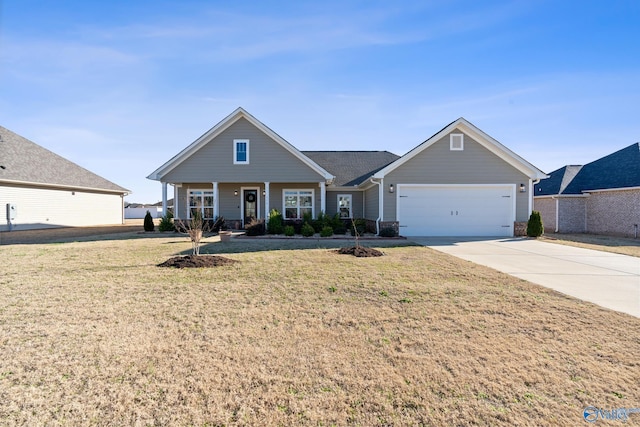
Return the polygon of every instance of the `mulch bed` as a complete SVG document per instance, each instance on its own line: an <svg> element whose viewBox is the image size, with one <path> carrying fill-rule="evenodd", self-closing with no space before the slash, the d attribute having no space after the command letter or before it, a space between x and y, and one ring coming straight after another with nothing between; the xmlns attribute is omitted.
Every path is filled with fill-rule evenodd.
<svg viewBox="0 0 640 427"><path fill-rule="evenodd" d="M239 261L219 256L211 255L188 255L186 256L180 256L174 257L158 265L158 267L190 268L197 268L214 267L228 265L238 263Z"/></svg>
<svg viewBox="0 0 640 427"><path fill-rule="evenodd" d="M345 254L352 255L358 257L377 257L385 255L380 251L376 249L367 247L359 246L353 246L351 247L346 247L335 250L336 253L341 254Z"/></svg>

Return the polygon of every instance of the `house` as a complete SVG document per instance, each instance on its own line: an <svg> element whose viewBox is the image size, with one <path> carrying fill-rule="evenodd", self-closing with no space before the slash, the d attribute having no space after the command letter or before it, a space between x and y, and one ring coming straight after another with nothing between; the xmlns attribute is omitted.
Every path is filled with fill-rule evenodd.
<svg viewBox="0 0 640 427"><path fill-rule="evenodd" d="M428 235L467 236L513 236L515 224L527 221L533 206L533 182L546 177L544 173L461 117L403 156L384 151L300 151L241 107L232 113L147 177L162 182L163 201L166 206L168 184L174 186L174 208L176 218L188 219L196 208L207 218L221 217L244 226L251 218L266 219L271 209L276 209L289 219L301 218L306 212L316 217L321 211L331 215L338 213L344 218L364 218L377 230L393 226L404 236Z"/></svg>
<svg viewBox="0 0 640 427"><path fill-rule="evenodd" d="M66 226L82 226L122 224L124 220L123 211L123 198L129 191L32 142L0 126L0 231L32 229Z"/></svg>
<svg viewBox="0 0 640 427"><path fill-rule="evenodd" d="M541 213L546 232L607 234L633 237L637 237L640 220L640 144L636 143L585 165L568 165L550 173L549 178L541 180L535 187L534 207Z"/></svg>

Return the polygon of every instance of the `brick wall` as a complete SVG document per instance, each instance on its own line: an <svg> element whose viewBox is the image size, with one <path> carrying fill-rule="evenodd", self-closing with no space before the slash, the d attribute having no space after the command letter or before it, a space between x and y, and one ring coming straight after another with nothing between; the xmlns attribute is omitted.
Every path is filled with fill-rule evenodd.
<svg viewBox="0 0 640 427"><path fill-rule="evenodd" d="M543 198L534 198L534 210L540 212L542 220L545 233L551 233L555 232L556 226L556 200L549 197Z"/></svg>
<svg viewBox="0 0 640 427"><path fill-rule="evenodd" d="M586 210L585 204L588 198L579 197L581 198L560 198L558 206L559 213L558 218L558 231L561 233L582 233L587 232L586 225L585 208Z"/></svg>
<svg viewBox="0 0 640 427"><path fill-rule="evenodd" d="M527 225L528 223L527 221L523 221L519 222L515 221L517 222L514 222L514 236L526 236Z"/></svg>
<svg viewBox="0 0 640 427"><path fill-rule="evenodd" d="M640 227L640 189L633 190L623 190L591 193L586 206L587 233L617 235L630 237L634 237L634 223Z"/></svg>

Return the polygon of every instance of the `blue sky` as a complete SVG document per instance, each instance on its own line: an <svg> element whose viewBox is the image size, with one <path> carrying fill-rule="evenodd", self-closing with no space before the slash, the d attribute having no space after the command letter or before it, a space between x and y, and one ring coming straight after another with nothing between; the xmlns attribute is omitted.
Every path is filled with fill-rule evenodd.
<svg viewBox="0 0 640 427"><path fill-rule="evenodd" d="M161 199L161 184L144 178L240 105L300 150L387 150L402 155L457 118L462 116L547 173L566 164L582 164L640 141L640 1L532 1L239 1L62 1L0 0L0 124L134 192L126 200L151 203Z"/></svg>

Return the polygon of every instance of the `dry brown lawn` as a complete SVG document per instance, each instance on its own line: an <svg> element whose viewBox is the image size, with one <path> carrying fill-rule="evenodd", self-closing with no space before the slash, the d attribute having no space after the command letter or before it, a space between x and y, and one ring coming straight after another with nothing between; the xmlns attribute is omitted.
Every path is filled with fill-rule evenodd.
<svg viewBox="0 0 640 427"><path fill-rule="evenodd" d="M612 236L588 234L544 234L541 239L549 242L562 244L586 248L639 257L640 257L640 239L625 238Z"/></svg>
<svg viewBox="0 0 640 427"><path fill-rule="evenodd" d="M0 425L183 425L206 426L235 425L363 425L492 425L586 425L581 412L588 404L604 408L640 408L640 319L600 308L480 266L420 246L380 247L387 255L377 258L358 258L330 252L342 242L294 241L237 241L208 244L202 252L222 254L241 263L209 269L172 269L155 267L170 257L191 249L188 240L173 235L156 237L132 234L113 240L0 246L3 261L0 291ZM632 414L626 425L640 425L640 414ZM598 421L596 425L620 425L620 421Z"/></svg>

